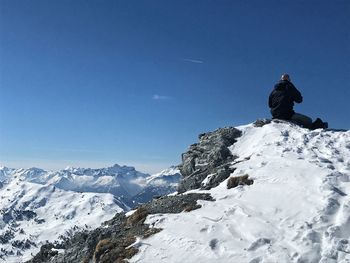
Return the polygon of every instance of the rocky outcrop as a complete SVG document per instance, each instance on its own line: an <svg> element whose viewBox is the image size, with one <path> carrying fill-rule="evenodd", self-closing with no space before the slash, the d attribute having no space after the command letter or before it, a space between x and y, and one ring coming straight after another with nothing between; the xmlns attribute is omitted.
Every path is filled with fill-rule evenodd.
<svg viewBox="0 0 350 263"><path fill-rule="evenodd" d="M138 248L131 245L136 241L136 237L146 238L162 230L161 229L153 228L144 223L147 215L161 213L173 213L188 212L201 207L196 200L202 200L213 201L212 197L208 194L201 194L194 193L172 196L165 196L143 205L139 206L137 210L127 218L124 212L116 214L113 219L103 223L101 227L91 231L85 231L77 233L72 237L59 244L53 244L49 243L41 247L40 252L31 260L27 263L41 263L45 262L58 263L68 262L72 263L89 262L109 263L110 262L127 262L124 260L131 257L138 252ZM64 249L64 253L57 253L56 249Z"/></svg>
<svg viewBox="0 0 350 263"><path fill-rule="evenodd" d="M232 155L228 147L235 143L237 138L241 136L241 131L232 127L224 127L217 130L199 135L199 142L190 146L187 152L182 155L182 163L179 168L183 177L178 187L178 192L181 193L193 189L209 189L216 186L227 178L234 170L234 168L230 166L236 157Z"/></svg>

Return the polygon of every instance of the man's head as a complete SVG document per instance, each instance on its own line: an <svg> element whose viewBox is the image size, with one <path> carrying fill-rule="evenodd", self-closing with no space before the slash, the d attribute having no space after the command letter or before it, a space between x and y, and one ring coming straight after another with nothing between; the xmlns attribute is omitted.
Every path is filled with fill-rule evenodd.
<svg viewBox="0 0 350 263"><path fill-rule="evenodd" d="M289 74L285 74L287 73L283 74L281 77L281 80L285 80L290 81L290 77Z"/></svg>

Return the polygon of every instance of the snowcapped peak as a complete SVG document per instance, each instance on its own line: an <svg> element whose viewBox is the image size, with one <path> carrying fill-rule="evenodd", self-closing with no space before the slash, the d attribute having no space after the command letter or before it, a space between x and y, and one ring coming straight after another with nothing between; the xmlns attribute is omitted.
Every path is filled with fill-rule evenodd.
<svg viewBox="0 0 350 263"><path fill-rule="evenodd" d="M44 170L39 168L33 167L32 168L24 169L18 169L13 171L13 173L24 179L28 181L37 182L41 182L45 181L45 176L47 173L48 172Z"/></svg>
<svg viewBox="0 0 350 263"><path fill-rule="evenodd" d="M10 168L3 166L1 167L0 168L0 182L5 181L9 180L8 179L8 178L15 169Z"/></svg>
<svg viewBox="0 0 350 263"><path fill-rule="evenodd" d="M5 166L0 166L0 173L3 172L5 173L6 171L6 173L9 172L13 171L14 169L13 168L9 168Z"/></svg>
<svg viewBox="0 0 350 263"><path fill-rule="evenodd" d="M159 176L166 175L170 175L178 173L180 173L180 171L178 167L176 166L170 166L170 167L165 169L158 173L153 175L154 177Z"/></svg>
<svg viewBox="0 0 350 263"><path fill-rule="evenodd" d="M46 171L40 168L34 167L30 167L32 168L24 169L24 173L29 174L37 174L41 173L46 172Z"/></svg>
<svg viewBox="0 0 350 263"><path fill-rule="evenodd" d="M63 169L61 170L69 171L73 171L74 169L78 169L72 166L67 166Z"/></svg>
<svg viewBox="0 0 350 263"><path fill-rule="evenodd" d="M146 178L147 182L147 184L155 184L159 185L161 184L168 185L172 183L173 183L177 184L181 177L181 174L179 168L176 166L172 166L168 168L167 168L160 172L152 175Z"/></svg>

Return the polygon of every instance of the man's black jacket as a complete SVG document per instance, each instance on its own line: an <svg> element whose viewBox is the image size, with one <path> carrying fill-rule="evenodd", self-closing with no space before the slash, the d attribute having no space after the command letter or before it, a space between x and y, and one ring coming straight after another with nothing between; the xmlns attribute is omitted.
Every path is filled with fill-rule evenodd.
<svg viewBox="0 0 350 263"><path fill-rule="evenodd" d="M275 118L289 120L295 112L293 111L294 102L301 103L303 98L302 98L301 94L291 82L286 80L281 80L274 86L274 90L270 94L268 103L271 110L271 113L274 119Z"/></svg>

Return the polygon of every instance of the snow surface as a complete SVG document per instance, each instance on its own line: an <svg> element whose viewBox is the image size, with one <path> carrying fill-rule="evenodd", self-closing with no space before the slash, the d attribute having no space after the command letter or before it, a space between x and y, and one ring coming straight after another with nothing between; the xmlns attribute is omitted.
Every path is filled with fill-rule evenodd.
<svg viewBox="0 0 350 263"><path fill-rule="evenodd" d="M343 132L319 130L311 131L287 123L272 123L259 128L250 125L240 127L244 135L229 149L240 158L231 164L237 169L230 176L247 175L255 181L253 185L227 189L225 181L217 187L207 191L194 190L190 192L209 192L217 201L198 201L203 207L197 210L175 214L159 214L147 216L146 222L153 227L162 228L162 231L146 239L138 238L135 244L140 250L129 262L224 262L248 262L252 263L265 262L350 262L350 131Z"/></svg>

